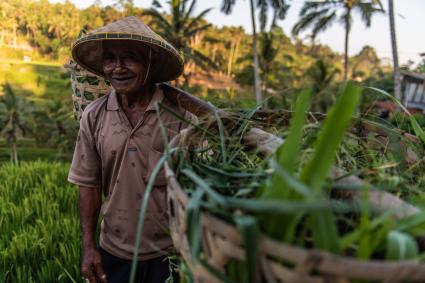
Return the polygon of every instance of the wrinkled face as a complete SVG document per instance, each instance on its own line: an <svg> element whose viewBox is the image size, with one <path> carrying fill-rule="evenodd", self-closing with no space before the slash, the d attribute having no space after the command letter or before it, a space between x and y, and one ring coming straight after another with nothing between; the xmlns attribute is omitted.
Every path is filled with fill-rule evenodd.
<svg viewBox="0 0 425 283"><path fill-rule="evenodd" d="M142 46L130 41L105 41L103 47L103 69L106 79L110 81L115 90L120 94L131 94L139 92L143 86L147 71L149 48L146 46Z"/></svg>

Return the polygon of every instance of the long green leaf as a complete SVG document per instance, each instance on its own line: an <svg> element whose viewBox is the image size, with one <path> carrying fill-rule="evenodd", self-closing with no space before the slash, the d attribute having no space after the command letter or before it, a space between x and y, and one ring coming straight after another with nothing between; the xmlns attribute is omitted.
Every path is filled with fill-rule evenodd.
<svg viewBox="0 0 425 283"><path fill-rule="evenodd" d="M294 213L301 210L310 211L321 211L325 209L334 209L331 203L323 200L311 201L273 200L242 199L231 197L227 197L220 194L214 190L199 176L191 170L186 168L180 171L185 175L191 179L200 189L203 189L210 199L223 208L232 209L241 209L252 212L261 213L268 213L272 212L277 213ZM337 209L345 212L349 211L350 207L339 204Z"/></svg>
<svg viewBox="0 0 425 283"><path fill-rule="evenodd" d="M257 270L257 256L258 242L260 231L256 218L249 216L243 215L239 215L234 218L237 225L242 234L244 245L246 257L246 261L245 262L246 266L246 270L248 277L246 283L252 283L256 282Z"/></svg>
<svg viewBox="0 0 425 283"><path fill-rule="evenodd" d="M336 103L329 112L324 122L323 127L319 134L313 157L301 171L300 178L304 183L312 188L316 192L320 193L323 185L335 160L336 152L340 144L354 112L359 102L362 89L351 83L347 83L339 97ZM324 210L323 212L311 214L311 218L313 238L315 246L320 249L324 249L335 253L339 253L339 241L335 218L330 210Z"/></svg>
<svg viewBox="0 0 425 283"><path fill-rule="evenodd" d="M225 138L226 140L225 134L224 127L220 116L218 111L214 107L214 112L217 122L217 124L219 131L220 142L222 159L222 163L225 164L227 159L227 153L225 145Z"/></svg>
<svg viewBox="0 0 425 283"><path fill-rule="evenodd" d="M269 164L274 170L274 172L262 193L262 198L269 199L289 200L298 199L301 197L312 198L312 193L310 188L300 181L293 175L300 153L303 132L305 121L311 98L312 90L305 90L298 97L286 140L277 150L274 157L270 160ZM287 241L292 241L295 234L297 225L302 218L303 211L299 210L296 214L275 215L277 213L267 214L262 216L265 228L269 235L279 239L283 238ZM281 225L282 221L285 225Z"/></svg>
<svg viewBox="0 0 425 283"><path fill-rule="evenodd" d="M200 250L201 237L200 218L200 212L201 202L204 192L202 189L197 189L192 195L189 201L187 208L187 233L188 239L190 246L190 250L193 258L195 261L198 257L198 254Z"/></svg>
<svg viewBox="0 0 425 283"><path fill-rule="evenodd" d="M291 121L288 136L284 143L277 149L275 156L278 165L289 174L292 174L294 170L300 154L301 143L306 114L310 104L311 94L311 90L304 90L297 100L294 115ZM279 172L275 172L263 193L263 198L284 199L288 198L291 185L286 181L287 179ZM273 166L276 170L277 166Z"/></svg>
<svg viewBox="0 0 425 283"><path fill-rule="evenodd" d="M159 160L155 166L150 177L147 185L145 191L139 215L138 225L137 226L136 237L135 248L132 261L130 277L130 283L134 283L136 273L138 258L139 248L140 246L146 212L152 189L153 189L156 178L159 172L167 159L167 155L163 155ZM171 150L172 153L175 150Z"/></svg>
<svg viewBox="0 0 425 283"><path fill-rule="evenodd" d="M347 83L336 103L329 112L324 122L323 127L319 134L317 142L315 146L315 152L312 158L303 169L300 178L305 184L310 186L316 191L320 190L334 162L337 150L341 142L346 130L359 103L362 90L362 88L358 87L352 83Z"/></svg>
<svg viewBox="0 0 425 283"><path fill-rule="evenodd" d="M204 190L212 199L220 205L224 207L228 206L227 205L227 202L225 198L221 195L215 191L200 177L194 172L192 170L188 169L183 169L181 172L188 177L194 182L198 185L199 188Z"/></svg>
<svg viewBox="0 0 425 283"><path fill-rule="evenodd" d="M312 93L313 92L309 89L302 92L297 100L294 115L291 121L289 129L289 133L282 146L280 146L276 153L276 157L279 164L283 167L290 173L294 172L299 155L300 150L302 142L303 129L310 104Z"/></svg>

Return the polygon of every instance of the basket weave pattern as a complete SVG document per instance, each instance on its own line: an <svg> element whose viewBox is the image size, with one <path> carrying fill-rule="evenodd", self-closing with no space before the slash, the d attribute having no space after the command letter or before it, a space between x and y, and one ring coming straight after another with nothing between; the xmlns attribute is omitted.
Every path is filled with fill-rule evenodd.
<svg viewBox="0 0 425 283"><path fill-rule="evenodd" d="M80 120L83 112L87 105L96 99L105 95L109 93L112 89L109 83L102 78L80 67L76 63L71 63L65 66L65 67L69 69L71 74L70 81L71 79L73 107L74 115L77 120Z"/></svg>
<svg viewBox="0 0 425 283"><path fill-rule="evenodd" d="M369 282L396 283L400 282L425 282L425 264L415 261L361 261L354 258L334 255L322 251L305 249L293 246L273 240L262 234L258 242L257 273L262 282L273 283L343 283L364 281ZM236 227L204 211L201 214L201 234L203 255L210 266L223 272L226 270L226 264L233 260L245 261L245 253L242 236ZM187 213L188 197L179 184L174 171L165 163L165 170L168 183L167 196L171 235L176 248L181 254L195 277L195 282L202 283L220 283L221 281L216 278L192 258L186 231L187 227ZM185 140L183 132L181 140ZM178 135L175 139L179 139Z"/></svg>

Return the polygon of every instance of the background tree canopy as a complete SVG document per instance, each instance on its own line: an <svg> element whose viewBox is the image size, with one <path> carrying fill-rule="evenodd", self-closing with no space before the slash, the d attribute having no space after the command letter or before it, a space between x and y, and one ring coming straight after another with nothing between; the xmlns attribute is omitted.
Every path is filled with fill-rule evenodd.
<svg viewBox="0 0 425 283"><path fill-rule="evenodd" d="M210 101L220 107L234 107L243 108L255 106L254 84L253 35L246 33L242 27L232 26L216 27L204 19L211 9L195 12L196 0L153 1L151 8L145 9L135 6L132 0L120 0L109 6L101 5L101 1L96 1L86 9L79 9L69 1L52 3L47 0L10 0L0 2L0 83L18 97L29 101L32 109L23 115L22 119L30 121L27 133L38 145L59 146L62 152L71 151L77 125L72 119L72 106L69 73L61 66L70 60L70 45L84 31L90 31L129 15L137 16L174 45L184 56L186 65L184 74L177 83L194 94ZM357 54L347 59L344 55L333 51L329 46L317 44L314 40L307 43L295 36L300 31L311 26L313 38L336 19L347 11L347 1L325 1L316 5L307 1L291 36L287 35L279 25L278 20L283 19L292 1L265 1L254 2L252 19L258 23L256 51L258 59L257 67L264 106L273 109L291 109L300 90L313 85L315 96L312 100L314 110L325 112L335 99L336 92L346 73L347 78L365 82L369 85L379 87L391 93L393 89L391 66L383 64L372 47L366 46ZM362 6L361 1L353 1L364 14L366 24L370 24L372 13L381 11L379 1L371 6ZM236 1L222 1L219 8L228 14ZM413 70L425 72L424 62L417 66L409 66ZM0 118L1 127L7 124L6 118ZM6 116L6 111L0 111L0 117ZM376 96L364 100L371 102ZM327 7L332 9L323 14ZM323 19L325 15L333 17Z"/></svg>

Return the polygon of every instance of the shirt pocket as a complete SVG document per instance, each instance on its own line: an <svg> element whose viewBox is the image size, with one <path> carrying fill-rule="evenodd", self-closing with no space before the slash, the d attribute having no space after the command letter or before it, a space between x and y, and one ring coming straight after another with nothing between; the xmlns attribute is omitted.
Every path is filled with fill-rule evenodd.
<svg viewBox="0 0 425 283"><path fill-rule="evenodd" d="M180 128L179 126L179 122L174 121L167 123L163 123L166 136L165 138L160 126L157 127L153 130L150 143L151 145L151 149L152 149L158 152L164 152L166 143L171 141L178 133Z"/></svg>

